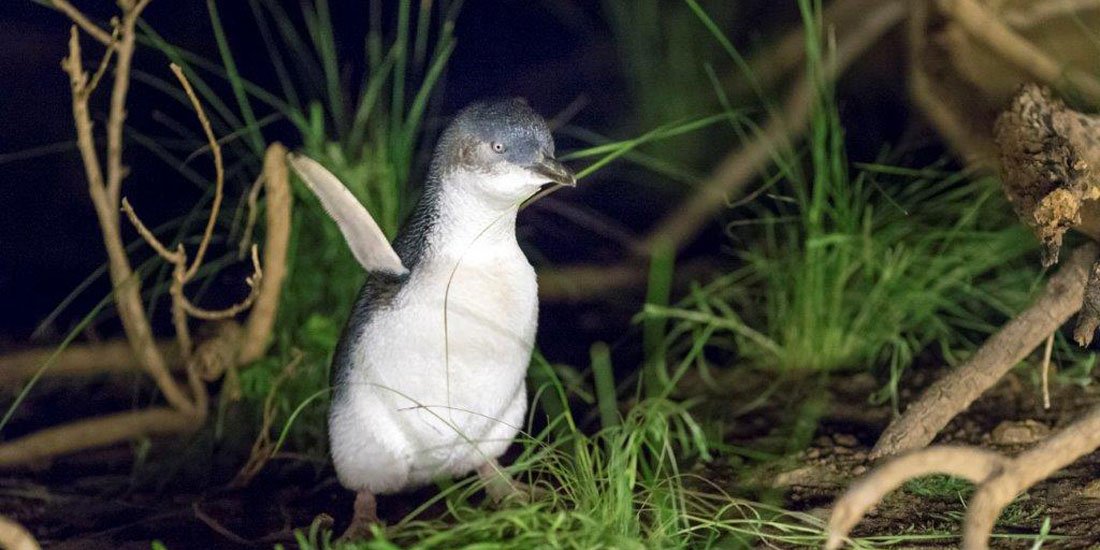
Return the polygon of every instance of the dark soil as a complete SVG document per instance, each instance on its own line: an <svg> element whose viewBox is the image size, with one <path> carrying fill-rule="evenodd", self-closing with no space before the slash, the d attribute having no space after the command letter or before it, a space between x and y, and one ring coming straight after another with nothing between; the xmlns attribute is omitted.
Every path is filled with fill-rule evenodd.
<svg viewBox="0 0 1100 550"><path fill-rule="evenodd" d="M935 442L982 446L1013 457L1047 434L1057 431L1100 402L1100 387L1068 385L1052 387L1052 408L1043 409L1041 389L1022 379L1022 371L1011 373L947 426ZM757 479L783 489L784 505L790 509L809 512L827 520L831 504L852 480L875 466L867 458L877 436L890 414L888 407L863 406L856 417L848 406L827 413L811 446L781 472L769 471ZM998 535L1036 535L1047 517L1050 521L1050 536L1043 548L1100 548L1100 450L1084 457L1024 493L1004 511L994 531ZM944 535L941 540L930 540L917 546L905 541L903 547L956 548L971 487L964 482L940 483L933 482L912 482L893 492L864 518L853 531L854 536L886 536L903 534ZM859 403L851 393L867 382L860 378L835 380L829 386L848 403ZM938 374L932 369L919 374L901 394L912 398ZM1003 537L992 539L994 548L1030 548L1035 540Z"/></svg>
<svg viewBox="0 0 1100 550"><path fill-rule="evenodd" d="M0 476L0 513L28 527L44 546L55 548L148 548L157 539L171 548L224 548L269 547L279 542L294 546L292 530L335 519L336 533L348 522L352 498L336 481L328 463L292 454L271 462L247 489L226 489L242 460L228 460L215 448L201 444L202 433L187 441L156 443L151 449L120 447L59 459L44 469ZM890 405L868 406L868 396L881 385L868 375L834 377L827 382L804 378L783 380L738 374L737 382L718 380L719 387L736 388L735 393L721 392L698 415L727 416L728 441L740 448L780 454L798 439L796 421L810 403L821 403L819 427L806 435L810 444L792 458L770 461L747 455L701 466L710 480L722 480L730 493L747 495L826 518L832 502L851 480L873 467L866 455L891 416ZM937 442L980 445L1012 456L1040 437L1069 423L1087 408L1100 403L1100 386L1054 385L1051 410L1043 410L1040 389L1018 369L950 424ZM995 533L1035 535L1048 516L1052 526L1046 548L1097 548L1100 538L1100 452L1095 452L1027 491L1002 516ZM941 535L943 539L928 539L926 548L955 547L970 488L962 484L908 485L890 495L855 528L856 536L883 536L903 534ZM435 494L430 487L414 493L381 499L379 510L391 525ZM902 391L903 405L943 371L932 368L916 368ZM996 548L1029 548L1032 540L994 538ZM207 449L199 459L190 457L196 447Z"/></svg>

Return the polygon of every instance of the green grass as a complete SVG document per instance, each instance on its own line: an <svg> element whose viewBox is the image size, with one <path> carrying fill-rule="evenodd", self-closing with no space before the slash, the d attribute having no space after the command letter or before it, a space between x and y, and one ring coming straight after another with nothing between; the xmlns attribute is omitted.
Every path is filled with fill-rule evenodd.
<svg viewBox="0 0 1100 550"><path fill-rule="evenodd" d="M282 3L270 0L248 0L279 88L276 92L264 89L244 75L234 59L234 50L241 47L225 29L214 0L208 0L207 7L220 58L211 61L176 47L142 21L141 43L156 49L182 67L205 103L211 106L211 119L231 158L254 178L269 140L264 127L277 119L288 122L298 133L303 152L326 166L345 183L392 239L417 192L410 179L426 137L423 123L454 46L453 26L459 2L400 2L396 5L396 34L386 37L381 19L372 16L363 44L368 64L359 82L351 82L339 71L348 64L338 56L328 0L310 0L300 3L297 14L288 12ZM324 411L327 395L309 400L310 407L297 407L328 385L327 361L336 343L349 306L365 276L344 245L341 234L317 201L303 186L296 184L288 270L271 354L241 372L243 396L258 409L295 349L306 353L298 375L281 387L277 400L278 418L285 419L295 410L301 415L288 437L294 447L324 452ZM183 102L177 91L155 76L138 73L134 78ZM228 87L234 104L228 105L218 92ZM167 162L186 171L186 164L169 155ZM240 174L238 184L247 185L251 180ZM373 5L371 13L380 13L380 5ZM200 143L190 146L201 154Z"/></svg>
<svg viewBox="0 0 1100 550"><path fill-rule="evenodd" d="M638 402L621 420L617 417L592 436L581 429L565 404L568 394L551 366L537 361L533 373L544 382L535 391L540 408L561 411L540 434L520 437L524 452L508 469L523 480L545 489L545 494L531 504L497 509L479 503L480 482L472 478L444 487L438 495L396 524L377 531L375 540L336 547L377 549L401 547L414 548L655 548L742 547L753 541L795 544L817 544L823 540L821 520L724 495L721 480L711 480L687 468L689 463L710 453L706 439L684 405L659 397ZM330 533L317 530L298 533L301 548L330 548ZM601 399L614 407L614 396L600 392ZM595 359L594 368L604 360Z"/></svg>
<svg viewBox="0 0 1100 550"><path fill-rule="evenodd" d="M939 347L949 359L956 349L973 347L973 337L984 334L1023 303L1037 271L1025 260L1035 245L1013 218L994 180L945 171L939 165L921 169L898 168L883 162L858 166L851 174L832 86L820 69L826 56L811 2L802 2L807 37L808 77L817 87L807 144L804 148L773 150L775 166L754 200L733 210L728 228L739 269L696 289L672 308L647 306L646 314L717 331L711 345L735 351L741 364L770 371L812 373L885 369L890 379L883 395L895 400L900 373L924 350ZM734 56L733 48L705 13L699 13L702 22ZM754 126L747 123L734 128L744 136L753 136Z"/></svg>
<svg viewBox="0 0 1100 550"><path fill-rule="evenodd" d="M937 474L925 476L908 481L903 487L905 491L917 496L947 499L957 499L962 500L970 497L973 491L973 484L964 479L950 476Z"/></svg>
<svg viewBox="0 0 1100 550"><path fill-rule="evenodd" d="M1014 219L993 180L947 171L942 164L915 169L896 167L889 151L876 163L850 167L832 86L821 69L830 53L821 32L819 2L799 1L807 31L808 77L818 85L809 138L804 148L773 151L774 164L753 200L730 209L731 272L678 296L673 291L676 255L662 250L652 258L640 329L641 365L612 365L612 346L593 344L588 366L550 365L537 354L529 376L535 399L529 431L519 438L523 454L507 469L520 479L548 490L545 497L529 505L496 509L482 504L476 478L441 485L439 495L359 548L557 547L570 548L682 548L774 545L817 546L824 540L822 520L739 497L735 479L708 479L700 465L730 453L712 419L698 417L698 399L671 400L676 383L694 369L705 377L715 368L748 368L771 373L825 373L872 370L887 380L879 398L896 400L899 378L919 354L932 350L952 362L1020 306L1034 289L1037 272L1027 260L1035 244ZM230 179L244 189L258 170L270 124L290 124L306 152L342 179L391 237L411 205L419 151L432 141L423 124L454 47L453 27L458 4L400 1L396 6L396 33L384 35L378 0L371 1L372 18L363 46L368 67L354 84L342 76L327 0L306 0L295 16L274 0L249 0L280 89L264 90L243 74L232 53L241 47L223 25L214 0L207 3L219 59L204 59L173 46L143 21L143 42L182 66L200 92L230 159ZM747 66L717 23L730 14L687 0L666 23L656 1L643 2L631 14L612 2L605 3L638 108L627 129L639 137L615 140L575 128L572 133L596 145L564 155L587 176L616 160L629 160L676 184L698 181L698 164L717 154L710 142L721 131L747 140L756 129L745 108L731 106L710 65ZM323 457L328 361L363 273L314 197L297 185L290 269L271 353L240 374L244 396L257 412L278 374L298 349L307 358L277 396L278 445ZM185 151L201 151L201 142L187 139L186 123L165 122L180 133L177 145L132 132L130 136L205 190L210 183L187 165ZM812 437L826 402L809 398L793 417L787 453ZM958 497L967 491L956 479L939 476L912 481L904 489L916 495ZM956 540L944 533L912 533L857 540L860 548ZM190 214L158 230L186 241L203 215L207 197ZM298 534L302 548L330 548L331 534L317 525ZM152 75L137 73L136 81L185 103L177 89ZM149 291L154 297L168 273L149 266L141 271L157 281ZM1072 379L1087 382L1095 361L1080 361ZM1039 512L1025 507L1005 514L1032 522ZM240 214L228 208L219 230L231 230ZM229 253L208 265L211 274L234 256ZM616 380L615 367L638 375ZM762 96L760 113L769 113L772 103Z"/></svg>

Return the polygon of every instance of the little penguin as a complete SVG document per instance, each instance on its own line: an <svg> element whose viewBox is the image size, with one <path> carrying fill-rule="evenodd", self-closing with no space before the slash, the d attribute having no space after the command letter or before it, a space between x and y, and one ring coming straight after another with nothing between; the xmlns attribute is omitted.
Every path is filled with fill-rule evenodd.
<svg viewBox="0 0 1100 550"><path fill-rule="evenodd" d="M443 132L432 157L421 198L391 246L374 220L343 184L317 162L294 153L288 161L337 224L357 260L369 274L334 353L329 431L331 453L340 484L356 493L353 521L344 537L362 537L377 519L375 496L414 488L444 476L459 476L475 471L484 479L490 497L497 501L518 490L496 463L521 428L527 406L525 376L535 341L538 307L536 274L516 242L515 225L519 206L546 185L576 186L575 175L555 158L554 143L546 121L522 99L501 99L476 103L461 110Z"/></svg>

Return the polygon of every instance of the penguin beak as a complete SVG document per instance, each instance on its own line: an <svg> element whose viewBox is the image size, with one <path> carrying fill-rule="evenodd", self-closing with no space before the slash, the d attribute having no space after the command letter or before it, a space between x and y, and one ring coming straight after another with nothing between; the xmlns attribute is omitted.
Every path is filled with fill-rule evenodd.
<svg viewBox="0 0 1100 550"><path fill-rule="evenodd" d="M545 178L549 181L560 185L572 187L576 187L576 179L574 173L557 159L548 156L544 156L531 167L531 170L538 175Z"/></svg>

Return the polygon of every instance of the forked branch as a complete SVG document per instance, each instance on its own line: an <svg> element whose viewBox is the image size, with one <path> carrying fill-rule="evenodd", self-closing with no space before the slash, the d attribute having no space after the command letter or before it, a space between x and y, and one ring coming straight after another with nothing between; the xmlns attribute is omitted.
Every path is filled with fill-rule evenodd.
<svg viewBox="0 0 1100 550"><path fill-rule="evenodd" d="M257 248L252 246L253 275L246 280L251 289L244 301L223 310L205 310L188 301L182 290L198 273L209 247L223 198L224 172L221 149L200 102L179 67L171 67L191 101L212 151L215 176L215 200L199 245L190 264L182 244L170 250L142 223L127 200L120 199L121 183L127 171L122 165L123 127L137 19L150 0L118 0L122 15L113 21L113 34L101 30L67 1L55 0L52 5L76 21L70 32L69 53L61 65L70 78L78 145L107 253L116 304L136 364L151 376L170 406L118 413L46 429L0 445L0 468L39 462L54 456L144 436L173 434L198 429L206 417L209 399L204 381L213 381L237 366L258 359L266 350L277 309L279 293L284 276L290 227L290 196L285 163L285 149L277 143L269 146L265 159L263 176L268 193L266 258L262 265ZM140 283L126 254L120 231L119 209L125 212L139 233L161 257L173 265L173 279L170 289L178 345L173 346L173 364L185 364L185 382L178 381L170 372L163 344L154 341L141 297ZM87 101L104 75L113 55L115 62L107 123L106 162L101 163L95 143ZM82 65L78 26L107 46L107 51L95 74L89 78ZM187 321L190 317L220 323L212 338L194 346ZM242 341L240 325L230 319L252 306Z"/></svg>
<svg viewBox="0 0 1100 550"><path fill-rule="evenodd" d="M977 486L967 508L962 545L963 550L981 550L987 548L993 527L1002 510L1022 492L1100 446L1100 405L1083 417L1053 436L1013 459L980 448L939 446L914 451L892 458L851 486L836 502L828 526L827 550L839 548L847 538L849 532L872 506L907 480L935 473L941 473L968 479Z"/></svg>

